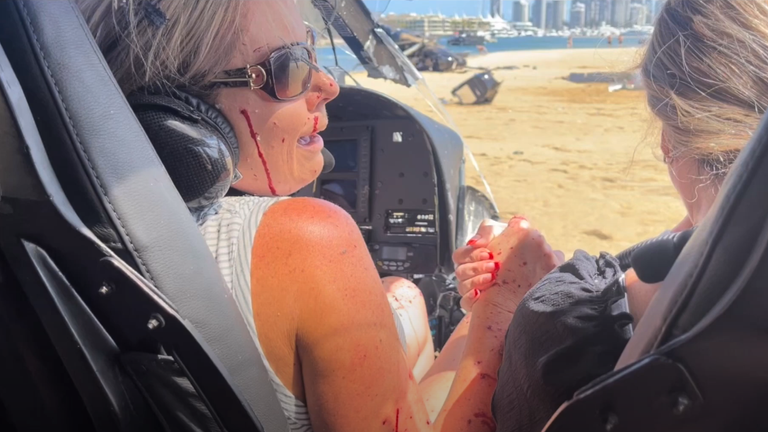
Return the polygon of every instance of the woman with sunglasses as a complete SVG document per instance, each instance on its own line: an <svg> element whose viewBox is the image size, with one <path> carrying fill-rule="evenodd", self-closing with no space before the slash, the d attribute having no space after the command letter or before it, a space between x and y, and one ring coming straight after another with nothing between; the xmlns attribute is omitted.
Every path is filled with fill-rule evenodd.
<svg viewBox="0 0 768 432"><path fill-rule="evenodd" d="M286 197L315 180L321 171L323 142L318 133L328 126L326 104L338 95L339 87L316 67L314 53L295 0L244 1L234 0L124 0L120 1L78 0L82 11L117 80L126 94L157 85L183 90L213 105L230 123L238 141L240 179L234 187L251 196L225 198L202 223L202 231L253 334L292 431L486 431L494 429L490 406L506 330L515 308L503 291L487 295L474 306L472 320L463 343L445 349L433 366L431 375L440 379L419 382L412 372L420 359L413 360L410 343L404 351L385 291L357 226L346 212L331 203L314 199ZM525 224L515 222L508 240L516 245L521 262L552 253L543 238ZM402 305L406 322L418 322L406 308L426 310L419 290L404 279L384 281L395 305ZM520 276L534 283L543 274L529 272ZM449 388L429 384L449 379ZM456 369L443 363L457 362Z"/></svg>

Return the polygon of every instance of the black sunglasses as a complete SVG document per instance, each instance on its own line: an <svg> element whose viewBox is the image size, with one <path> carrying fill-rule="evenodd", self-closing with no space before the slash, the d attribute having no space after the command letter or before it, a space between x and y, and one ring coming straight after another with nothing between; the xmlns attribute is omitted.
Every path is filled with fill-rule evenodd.
<svg viewBox="0 0 768 432"><path fill-rule="evenodd" d="M310 87L314 72L321 72L316 64L317 60L314 48L314 31L307 29L307 43L297 43L282 47L271 52L267 60L255 65L247 65L243 68L224 71L211 80L211 85L215 87L247 87L252 90L260 89L276 101L289 101L301 97Z"/></svg>

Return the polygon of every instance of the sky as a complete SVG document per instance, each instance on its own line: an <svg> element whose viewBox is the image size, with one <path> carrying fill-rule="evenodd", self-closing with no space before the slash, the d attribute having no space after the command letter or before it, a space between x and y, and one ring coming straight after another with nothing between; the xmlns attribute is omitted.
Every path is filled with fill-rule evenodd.
<svg viewBox="0 0 768 432"><path fill-rule="evenodd" d="M364 0L372 11L381 11L386 8L386 12L403 13L408 13L413 12L419 14L425 14L431 11L434 13L440 12L445 15L464 14L471 16L477 16L481 11L483 16L489 14L490 6L490 0ZM512 5L513 0L502 0L502 7L504 18L511 19ZM569 4L565 7L569 8Z"/></svg>

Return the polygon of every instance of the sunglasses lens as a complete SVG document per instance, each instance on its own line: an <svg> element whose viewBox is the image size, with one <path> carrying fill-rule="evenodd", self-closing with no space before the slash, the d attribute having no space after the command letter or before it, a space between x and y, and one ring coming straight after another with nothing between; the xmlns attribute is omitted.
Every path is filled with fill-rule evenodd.
<svg viewBox="0 0 768 432"><path fill-rule="evenodd" d="M293 48L282 50L273 54L272 60L273 76L275 84L275 92L278 98L283 99L291 99L299 96L309 88L312 76L312 70L310 66L314 60L310 50L305 47L293 47Z"/></svg>

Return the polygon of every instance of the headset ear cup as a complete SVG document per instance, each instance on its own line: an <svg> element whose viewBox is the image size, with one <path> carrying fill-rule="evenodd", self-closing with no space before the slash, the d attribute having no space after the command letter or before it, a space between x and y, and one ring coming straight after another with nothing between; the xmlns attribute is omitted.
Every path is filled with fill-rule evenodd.
<svg viewBox="0 0 768 432"><path fill-rule="evenodd" d="M227 118L216 108L196 97L173 88L172 91L172 96L182 102L191 107L197 112L205 116L203 117L216 125L225 139L225 143L227 144L232 155L235 166L239 163L239 144L235 132Z"/></svg>
<svg viewBox="0 0 768 432"><path fill-rule="evenodd" d="M180 95L156 94L133 94L128 100L171 178L191 212L197 216L203 215L223 198L236 178L236 168L239 154L233 130L224 116L214 108L200 100L189 95L183 99Z"/></svg>

